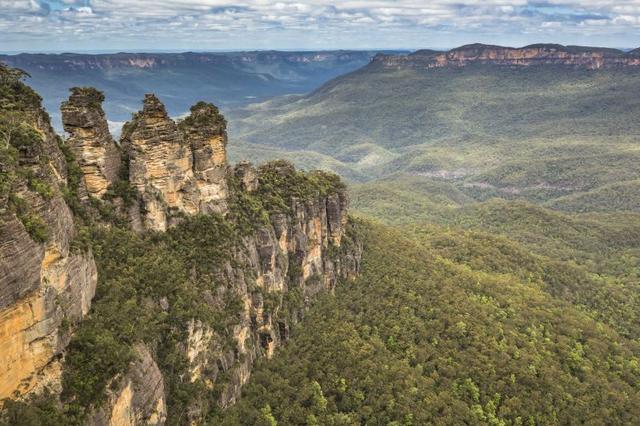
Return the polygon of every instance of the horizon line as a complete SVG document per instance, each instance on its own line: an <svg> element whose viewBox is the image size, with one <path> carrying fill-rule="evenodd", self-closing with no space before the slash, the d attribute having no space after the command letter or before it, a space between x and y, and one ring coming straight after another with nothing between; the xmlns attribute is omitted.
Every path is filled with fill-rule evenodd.
<svg viewBox="0 0 640 426"><path fill-rule="evenodd" d="M385 51L414 52L421 50L432 50L445 52L466 46L475 45L475 44L505 48L519 49L535 45L560 45L566 47L583 47L605 49L614 49L626 52L636 49L638 47L621 47L552 43L548 42L544 43L533 43L517 47L506 45L498 45L486 43L479 43L475 42L451 47L429 47L409 48L405 47L389 48L371 47L373 48L328 48L312 49L308 48L242 49L139 49L122 50L124 49L66 50L55 49L49 50L10 50L4 51L0 50L0 55L15 56L22 54L65 55L63 54L96 55L121 54L168 54L191 53L243 53L266 52L285 52L296 53L319 52L361 52L372 51L381 52Z"/></svg>

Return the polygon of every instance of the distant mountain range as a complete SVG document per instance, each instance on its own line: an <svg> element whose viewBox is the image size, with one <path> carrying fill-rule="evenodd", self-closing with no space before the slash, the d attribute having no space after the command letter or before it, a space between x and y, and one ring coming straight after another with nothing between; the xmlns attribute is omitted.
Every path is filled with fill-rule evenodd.
<svg viewBox="0 0 640 426"><path fill-rule="evenodd" d="M144 93L155 92L165 103L170 114L177 115L187 112L190 105L199 100L211 101L225 108L264 100L276 96L295 93L306 93L335 77L366 65L378 51L320 51L298 52L262 51L256 52L208 53L128 53L106 54L34 54L0 55L0 61L28 72L31 76L27 83L40 93L56 127L60 128L59 111L60 103L68 97L68 89L75 86L92 86L102 91L106 94L105 110L110 119L116 121L127 121L133 112L139 110Z"/></svg>
<svg viewBox="0 0 640 426"><path fill-rule="evenodd" d="M375 63L386 68L434 68L455 66L459 67L474 64L513 66L546 65L565 65L596 69L640 65L640 48L626 52L617 49L576 46L565 46L557 44L534 44L519 48L506 47L481 44L470 44L445 52L430 50L420 50L407 55L390 55L380 54L375 57Z"/></svg>
<svg viewBox="0 0 640 426"><path fill-rule="evenodd" d="M471 44L448 52L421 51L406 55L378 55L371 63L357 71L334 79L307 96L293 96L247 107L231 116L232 137L243 142L232 145L242 147L237 156L255 158L287 156L302 167L328 167L354 181L378 181L374 190L368 183L358 189L363 206L382 194L382 182L395 194L391 199L407 195L416 204L425 191L414 188L430 188L446 198L448 205L456 206L465 200L483 200L493 197L518 198L569 211L640 210L640 152L637 147L640 135L640 58L637 51L626 53L617 50L553 45L534 45L519 49ZM433 205L433 192L429 196L421 205ZM414 209L420 213L436 213L433 209Z"/></svg>

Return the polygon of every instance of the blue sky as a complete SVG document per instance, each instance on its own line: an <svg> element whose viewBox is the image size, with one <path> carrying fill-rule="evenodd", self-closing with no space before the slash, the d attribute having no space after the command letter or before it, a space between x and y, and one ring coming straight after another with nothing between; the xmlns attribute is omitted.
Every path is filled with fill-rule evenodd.
<svg viewBox="0 0 640 426"><path fill-rule="evenodd" d="M448 48L472 42L480 42L516 46L539 42L624 47L640 47L640 0L531 1L473 0L377 0L371 1L349 0L257 0L253 1L213 0L167 0L145 1L117 0L0 0L0 51L112 51L289 49Z"/></svg>

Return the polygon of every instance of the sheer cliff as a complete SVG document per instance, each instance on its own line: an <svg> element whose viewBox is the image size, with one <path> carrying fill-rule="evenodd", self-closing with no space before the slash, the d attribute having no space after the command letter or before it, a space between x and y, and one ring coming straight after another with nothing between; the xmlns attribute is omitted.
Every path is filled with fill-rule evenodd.
<svg viewBox="0 0 640 426"><path fill-rule="evenodd" d="M593 69L636 66L640 66L640 57L635 50L628 53L615 49L575 46L566 46L555 44L535 44L517 48L479 44L472 44L459 47L446 52L442 52L430 50L420 50L408 55L392 55L378 54L372 62L387 69L423 69L449 67L462 67L475 64L509 66L556 65Z"/></svg>
<svg viewBox="0 0 640 426"><path fill-rule="evenodd" d="M91 250L78 248L74 243L78 234L77 222L64 199L69 180L73 178L65 160L64 148L50 126L48 116L41 107L39 96L20 82L21 72L0 68L0 130L2 139L0 153L0 399L25 393L59 379L60 371L59 358L70 339L73 330L89 309L96 287L96 267Z"/></svg>
<svg viewBox="0 0 640 426"><path fill-rule="evenodd" d="M0 116L3 134L0 254L0 337L1 399L5 399L3 421L42 417L60 424L198 424L237 401L257 359L272 356L319 292L332 292L339 281L353 278L359 269L361 247L348 228L346 191L338 176L321 172L302 173L283 160L255 167L248 163L229 166L226 155L226 122L215 106L201 101L192 107L190 116L176 123L156 96L146 95L141 109L124 128L119 144L110 136L102 107L103 95L92 88L74 88L62 108L63 124L69 135L65 141L54 134L37 95L21 82L22 73L2 67Z"/></svg>

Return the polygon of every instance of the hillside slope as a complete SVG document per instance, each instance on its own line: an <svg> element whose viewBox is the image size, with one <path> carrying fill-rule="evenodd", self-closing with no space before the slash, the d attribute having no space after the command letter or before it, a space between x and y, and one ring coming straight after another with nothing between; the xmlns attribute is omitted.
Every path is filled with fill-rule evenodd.
<svg viewBox="0 0 640 426"><path fill-rule="evenodd" d="M295 158L295 151L316 152L334 160L324 162L335 169L351 169L351 178L361 181L384 178L401 187L415 184L416 177L431 185L438 181L451 183L456 189L475 199L482 200L495 196L503 198L522 198L573 211L607 210L607 205L597 189L615 183L625 193L624 208L637 211L637 199L632 189L640 176L638 146L640 134L640 69L631 57L622 55L631 65L593 67L571 62L566 64L541 62L510 64L481 60L480 48L471 46L458 49L449 54L471 58L461 64L430 67L434 53L403 56L379 56L364 68L333 80L309 95L253 105L233 116L232 139L290 152L288 157ZM571 48L579 52L576 61L584 59L583 49Z"/></svg>

